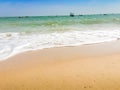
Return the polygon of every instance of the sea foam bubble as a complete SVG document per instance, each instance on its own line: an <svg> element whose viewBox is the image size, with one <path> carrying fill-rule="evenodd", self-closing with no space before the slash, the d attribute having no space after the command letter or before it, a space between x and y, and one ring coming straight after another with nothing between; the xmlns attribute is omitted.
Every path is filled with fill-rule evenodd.
<svg viewBox="0 0 120 90"><path fill-rule="evenodd" d="M117 40L119 37L120 39L120 30L96 30L92 31L90 30L86 30L84 31L70 31L58 33L59 32L50 33L46 33L42 34L38 33L25 34L17 33L0 33L0 60L4 60L11 56L12 56L21 52L32 50L42 49L47 48L55 47L68 46L75 46L79 45L88 44L104 42L108 41Z"/></svg>

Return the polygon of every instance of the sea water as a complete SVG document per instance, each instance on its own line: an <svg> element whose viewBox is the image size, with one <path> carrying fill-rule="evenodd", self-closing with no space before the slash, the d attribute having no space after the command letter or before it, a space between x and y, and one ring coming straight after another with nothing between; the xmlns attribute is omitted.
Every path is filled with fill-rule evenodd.
<svg viewBox="0 0 120 90"><path fill-rule="evenodd" d="M106 15L87 15L71 17L69 16L49 16L23 17L1 17L0 20L0 60L3 60L9 57L24 51L34 50L48 48L56 47L69 46L75 46L79 45L96 43L112 41L113 40L118 40L116 39L120 38L120 15L118 14L110 14Z"/></svg>

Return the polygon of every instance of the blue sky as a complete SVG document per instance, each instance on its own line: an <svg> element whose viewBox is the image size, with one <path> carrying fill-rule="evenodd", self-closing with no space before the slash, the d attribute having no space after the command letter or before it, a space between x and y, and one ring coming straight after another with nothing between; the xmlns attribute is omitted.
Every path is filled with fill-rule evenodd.
<svg viewBox="0 0 120 90"><path fill-rule="evenodd" d="M76 14L90 14L107 13L120 13L120 0L0 0L0 16L35 16L52 15L66 15L70 13L71 12L75 13Z"/></svg>

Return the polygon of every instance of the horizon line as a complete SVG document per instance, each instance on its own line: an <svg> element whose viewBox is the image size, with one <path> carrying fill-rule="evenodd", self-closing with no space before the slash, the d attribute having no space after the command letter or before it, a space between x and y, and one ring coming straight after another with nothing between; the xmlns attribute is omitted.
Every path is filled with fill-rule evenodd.
<svg viewBox="0 0 120 90"><path fill-rule="evenodd" d="M25 16L32 17L45 17L49 16L47 17L52 16L69 16L71 14L69 13L70 14L60 15L19 15L13 16L15 15L11 16L0 16L0 18L3 17L1 18L8 17L27 17ZM107 15L116 14L120 14L120 13L99 13L87 14L75 14L72 12L75 16L84 15L82 16L87 15L100 15L109 14Z"/></svg>

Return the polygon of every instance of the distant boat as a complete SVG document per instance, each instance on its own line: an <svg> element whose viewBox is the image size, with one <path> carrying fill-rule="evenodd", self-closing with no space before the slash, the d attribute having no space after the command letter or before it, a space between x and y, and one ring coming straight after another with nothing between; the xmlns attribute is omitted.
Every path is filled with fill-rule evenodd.
<svg viewBox="0 0 120 90"><path fill-rule="evenodd" d="M74 17L75 16L74 13L70 13L70 17Z"/></svg>
<svg viewBox="0 0 120 90"><path fill-rule="evenodd" d="M104 14L102 15L106 15L108 14Z"/></svg>
<svg viewBox="0 0 120 90"><path fill-rule="evenodd" d="M30 16L19 16L21 17L17 17L20 18L28 18Z"/></svg>

